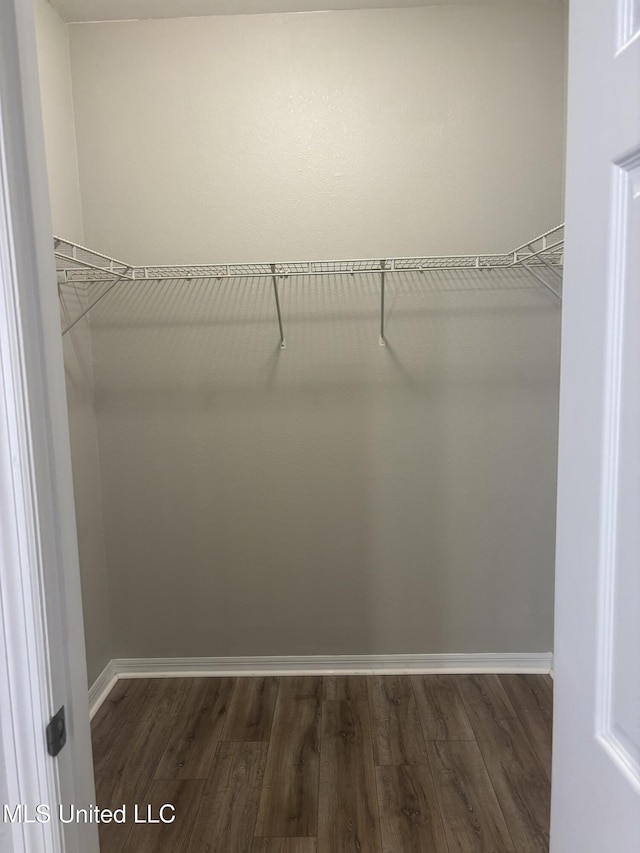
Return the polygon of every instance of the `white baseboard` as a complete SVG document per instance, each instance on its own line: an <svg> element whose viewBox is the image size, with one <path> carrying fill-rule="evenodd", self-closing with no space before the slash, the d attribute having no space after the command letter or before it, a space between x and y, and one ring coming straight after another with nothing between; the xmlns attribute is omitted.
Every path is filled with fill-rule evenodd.
<svg viewBox="0 0 640 853"><path fill-rule="evenodd" d="M118 675L114 660L111 660L89 689L89 699L90 719L92 719L106 698L118 679Z"/></svg>
<svg viewBox="0 0 640 853"><path fill-rule="evenodd" d="M453 654L291 656L161 658L128 658L112 660L90 689L91 717L95 714L117 679L138 678L208 676L324 675L339 674L421 674L516 673L549 674L552 669L553 653L494 653L476 654L457 653Z"/></svg>
<svg viewBox="0 0 640 853"><path fill-rule="evenodd" d="M116 659L112 661L118 678L200 676L302 675L343 674L460 673L482 672L487 673L533 673L548 674L552 666L552 653L502 654L496 653L474 654L450 654L289 656L167 658L138 658Z"/></svg>
<svg viewBox="0 0 640 853"><path fill-rule="evenodd" d="M552 665L552 655L548 653L526 654L430 654L384 655L285 656L117 659L113 661L119 678L140 677L287 675L373 674L434 673L468 673L473 672L496 673L549 673Z"/></svg>

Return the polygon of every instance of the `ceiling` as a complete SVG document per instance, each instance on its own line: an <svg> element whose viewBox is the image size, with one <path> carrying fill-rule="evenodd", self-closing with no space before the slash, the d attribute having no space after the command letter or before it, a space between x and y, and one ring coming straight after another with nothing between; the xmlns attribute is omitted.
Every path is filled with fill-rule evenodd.
<svg viewBox="0 0 640 853"><path fill-rule="evenodd" d="M48 0L67 22L109 21L239 14L248 14L372 8L411 7L452 3L480 3L488 0ZM509 2L534 2L534 0L509 0ZM554 2L554 0L535 0L535 2Z"/></svg>

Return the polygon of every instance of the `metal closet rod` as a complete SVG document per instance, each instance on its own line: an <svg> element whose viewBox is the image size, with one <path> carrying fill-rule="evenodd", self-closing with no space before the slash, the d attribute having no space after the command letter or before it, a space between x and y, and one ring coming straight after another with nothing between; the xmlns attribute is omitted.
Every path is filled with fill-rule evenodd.
<svg viewBox="0 0 640 853"><path fill-rule="evenodd" d="M280 338L280 348L285 350L286 346L277 278L339 274L380 274L380 313L379 344L385 347L385 286L387 273L404 271L422 273L440 270L485 270L508 269L519 265L561 301L561 294L540 274L544 270L561 280L562 276L558 269L563 259L563 223L523 244L511 252L501 255L426 256L421 258L408 258L237 264L142 266L136 267L78 244L55 237L54 244L56 259L75 265L57 270L66 283L108 282L108 287L84 308L81 313L63 328L62 335L66 334L121 281L152 281L203 278L220 280L224 278L271 277ZM99 279L96 272L103 274Z"/></svg>

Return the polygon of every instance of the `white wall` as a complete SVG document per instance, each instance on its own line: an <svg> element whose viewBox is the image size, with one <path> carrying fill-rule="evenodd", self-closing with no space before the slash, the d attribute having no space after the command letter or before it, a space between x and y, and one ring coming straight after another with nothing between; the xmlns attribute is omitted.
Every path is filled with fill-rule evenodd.
<svg viewBox="0 0 640 853"><path fill-rule="evenodd" d="M561 221L563 145L565 9L562 3L506 3L477 5L279 15L238 16L70 25L71 45L84 221L88 243L133 263L174 263L438 254L507 250Z"/></svg>
<svg viewBox="0 0 640 853"><path fill-rule="evenodd" d="M93 367L88 321L82 321L64 339L67 400L69 412L75 499L81 574L88 676L91 683L112 657L109 592L106 571L96 419L93 398ZM34 0L45 143L54 233L77 242L84 242L75 140L71 72L67 26L46 0ZM75 302L83 296L66 287L64 294L68 310L73 311Z"/></svg>
<svg viewBox="0 0 640 853"><path fill-rule="evenodd" d="M389 348L377 346L378 282L360 279L289 281L281 288L289 349L279 352L270 282L122 285L91 314L95 390L115 655L119 656L548 651L552 648L554 522L559 310L549 293L519 275L450 273L389 279ZM69 28L86 242L132 262L185 262L505 250L558 222L561 218L565 36L563 5L538 3L79 25Z"/></svg>
<svg viewBox="0 0 640 853"><path fill-rule="evenodd" d="M539 652L552 650L555 478L560 311L554 297L528 277L494 273L388 277L388 348L378 346L378 282L359 279L291 280L281 285L287 349L280 352L270 281L205 282L125 285L97 309L92 320L108 559L113 595L114 644L117 656L158 656L476 652Z"/></svg>
<svg viewBox="0 0 640 853"><path fill-rule="evenodd" d="M34 0L39 70L42 95L43 122L45 129L45 146L54 233L79 243L84 241L74 121L68 27L48 0Z"/></svg>

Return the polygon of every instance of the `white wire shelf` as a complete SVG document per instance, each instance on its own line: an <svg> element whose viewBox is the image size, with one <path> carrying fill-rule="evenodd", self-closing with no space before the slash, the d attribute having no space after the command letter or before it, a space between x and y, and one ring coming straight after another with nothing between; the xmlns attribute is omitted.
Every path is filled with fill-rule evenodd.
<svg viewBox="0 0 640 853"><path fill-rule="evenodd" d="M65 322L62 332L63 336L120 282L208 279L218 280L240 278L270 278L273 285L279 324L281 347L285 347L277 280L301 276L378 274L381 281L381 306L380 343L384 345L384 292L386 275L404 271L423 273L446 270L495 270L522 267L560 300L562 296L556 286L561 281L564 252L564 228L562 224L536 237L508 253L484 255L430 256L406 258L381 258L284 262L133 266L99 252L58 237L54 237L54 244L59 288L63 285L85 285L84 301L77 300L84 307L70 318L64 305ZM97 296L91 294L91 285L106 285Z"/></svg>

